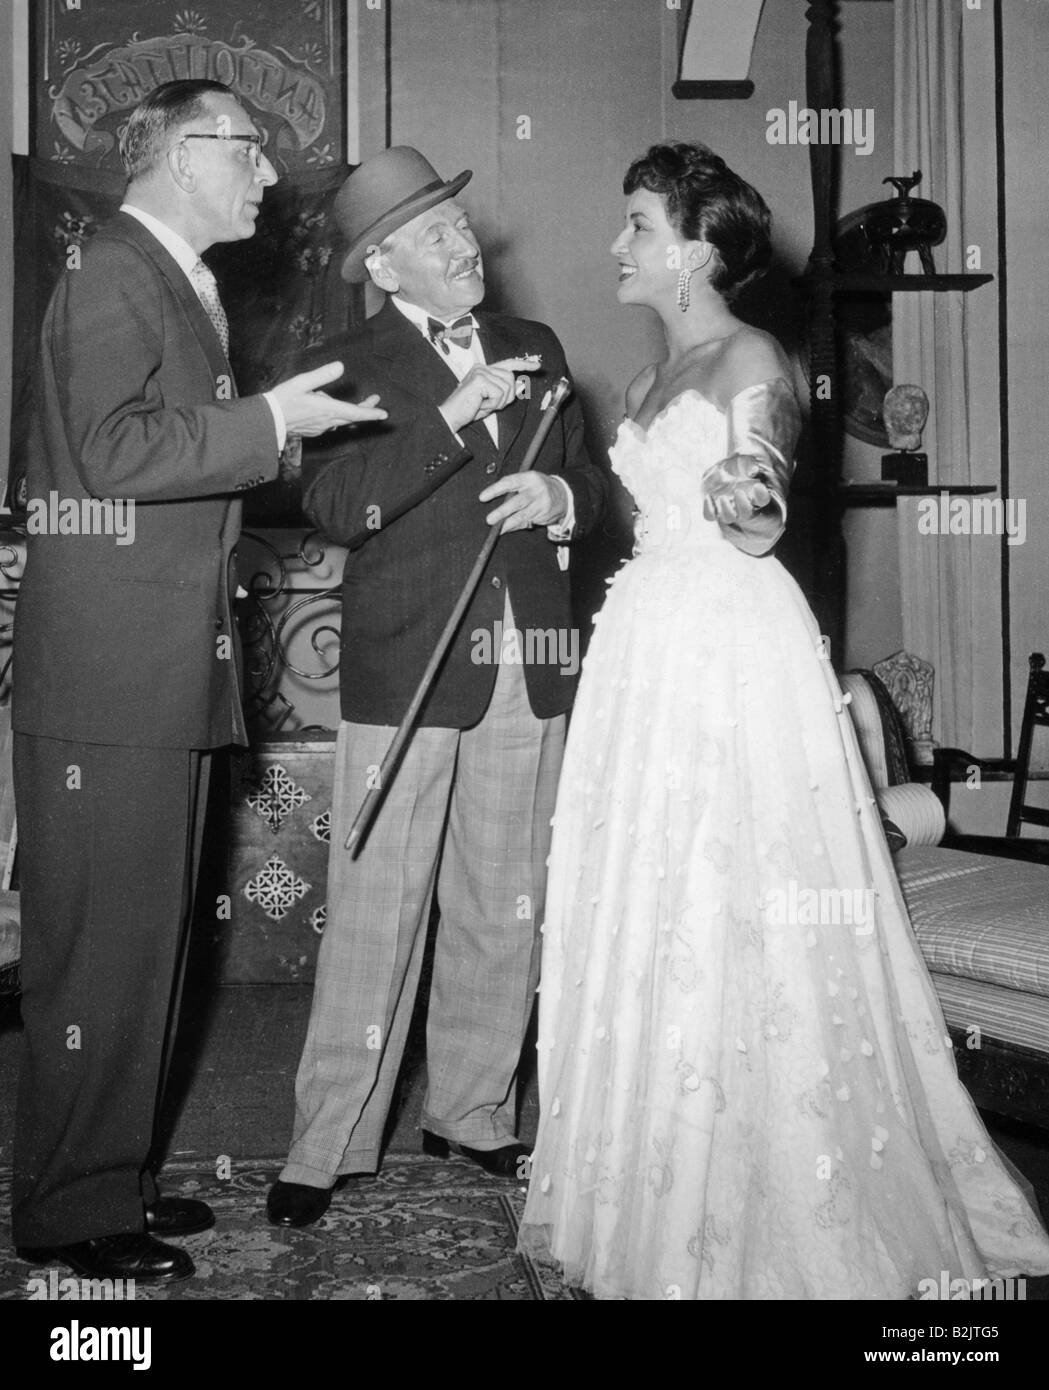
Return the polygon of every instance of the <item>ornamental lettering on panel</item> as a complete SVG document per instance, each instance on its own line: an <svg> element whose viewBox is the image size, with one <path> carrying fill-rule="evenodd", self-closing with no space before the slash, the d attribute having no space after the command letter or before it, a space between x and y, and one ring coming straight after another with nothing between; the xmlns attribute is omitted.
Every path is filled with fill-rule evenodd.
<svg viewBox="0 0 1049 1390"><path fill-rule="evenodd" d="M35 152L41 158L119 170L118 140L129 111L155 86L176 79L209 78L230 85L263 133L265 153L280 173L318 169L345 161L342 43L343 7L334 0L203 0L192 6L169 3L142 4L140 0L97 0L70 10L62 0L42 0L43 22L38 25Z"/></svg>

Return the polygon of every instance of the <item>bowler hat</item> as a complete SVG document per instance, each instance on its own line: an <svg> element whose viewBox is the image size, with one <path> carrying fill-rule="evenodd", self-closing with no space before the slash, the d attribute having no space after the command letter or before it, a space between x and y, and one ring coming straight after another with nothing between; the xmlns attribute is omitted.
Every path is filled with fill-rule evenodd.
<svg viewBox="0 0 1049 1390"><path fill-rule="evenodd" d="M364 263L369 247L380 243L386 236L421 213L456 194L472 178L472 170L465 170L448 182L443 182L430 163L415 148L395 145L359 165L349 176L336 196L334 208L339 227L349 242L349 249L342 266L342 278L360 283L368 278Z"/></svg>

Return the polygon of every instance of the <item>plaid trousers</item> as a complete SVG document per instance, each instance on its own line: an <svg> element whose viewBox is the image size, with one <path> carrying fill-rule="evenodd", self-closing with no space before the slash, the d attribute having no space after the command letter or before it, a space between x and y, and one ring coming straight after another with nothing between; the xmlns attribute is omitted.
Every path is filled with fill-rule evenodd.
<svg viewBox="0 0 1049 1390"><path fill-rule="evenodd" d="M440 912L427 1026L428 1087L421 1123L437 1135L481 1150L514 1142L515 1079L538 980L539 938L553 812L567 716L540 721L530 709L521 666L500 664L490 704L481 722L471 729L417 728L356 861L343 847L346 834L395 731L391 727L342 723L337 738L327 912L306 1043L298 1071L293 1139L282 1180L327 1188L341 1174L374 1172L418 986L431 901L436 883Z"/></svg>

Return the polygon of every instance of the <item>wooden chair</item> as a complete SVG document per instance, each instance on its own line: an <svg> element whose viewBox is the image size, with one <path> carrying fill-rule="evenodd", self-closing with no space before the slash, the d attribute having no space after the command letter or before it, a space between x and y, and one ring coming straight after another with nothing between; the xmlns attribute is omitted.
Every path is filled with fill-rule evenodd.
<svg viewBox="0 0 1049 1390"><path fill-rule="evenodd" d="M1029 678L1016 759L982 758L957 748L937 748L934 752L932 786L949 817L952 773L959 772L964 776L973 766L983 773L1011 775L1013 783L1005 837L965 835L949 832L945 843L951 847L981 853L1049 862L1049 838L1021 837L1021 828L1024 823L1049 828L1049 809L1026 803L1034 731L1036 727L1049 728L1049 672L1045 671L1046 657L1037 651L1029 657Z"/></svg>

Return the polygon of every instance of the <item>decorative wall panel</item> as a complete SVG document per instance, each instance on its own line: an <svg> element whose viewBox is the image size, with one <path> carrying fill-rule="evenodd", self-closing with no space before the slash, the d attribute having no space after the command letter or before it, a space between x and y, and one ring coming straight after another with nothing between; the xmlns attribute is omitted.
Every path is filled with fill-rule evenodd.
<svg viewBox="0 0 1049 1390"><path fill-rule="evenodd" d="M216 832L225 834L224 865L219 867L219 880L229 907L220 899L217 912L203 893L198 903L197 931L201 946L213 957L215 974L224 983L286 983L312 980L320 941L324 929L334 747L333 736L308 740L293 737L274 739L233 757L227 816L216 815Z"/></svg>
<svg viewBox="0 0 1049 1390"><path fill-rule="evenodd" d="M89 0L71 7L66 0L44 0L35 7L35 107L34 152L42 158L89 163L119 172L118 137L130 109L157 85L174 79L207 78L224 82L237 92L264 134L265 152L279 172L300 172L345 162L345 106L343 92L343 7L334 0L198 0L191 5L162 0Z"/></svg>

